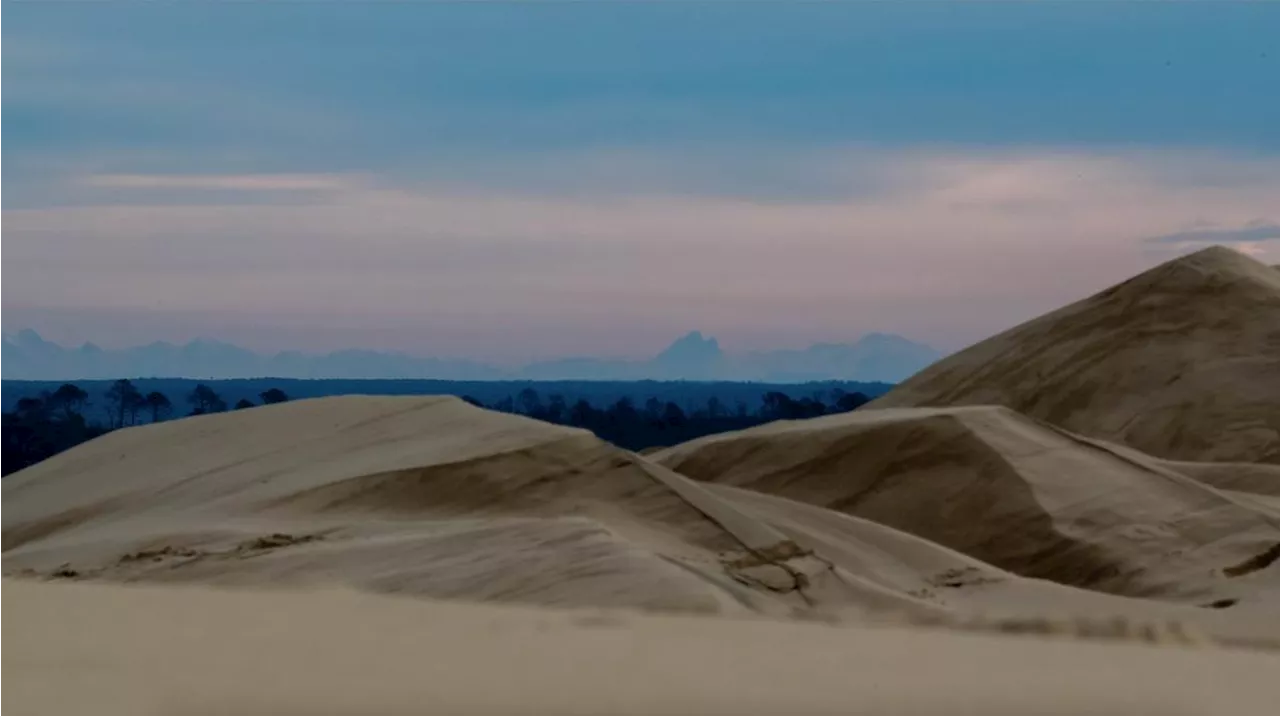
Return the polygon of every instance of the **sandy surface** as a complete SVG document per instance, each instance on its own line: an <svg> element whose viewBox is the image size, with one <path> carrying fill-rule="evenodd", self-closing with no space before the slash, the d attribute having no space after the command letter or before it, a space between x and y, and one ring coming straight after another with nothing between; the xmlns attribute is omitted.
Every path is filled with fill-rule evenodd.
<svg viewBox="0 0 1280 716"><path fill-rule="evenodd" d="M1278 271L1228 248L1212 247L1167 263L1088 298L1011 329L934 364L872 403L872 407L967 405L1002 405L1077 433L1125 444L1154 456L1180 460L1280 463L1280 278Z"/></svg>
<svg viewBox="0 0 1280 716"><path fill-rule="evenodd" d="M869 714L902 715L1149 714L1271 714L1280 698L1280 657L1267 653L1006 637L884 627L854 628L754 620L663 617L615 613L433 603L350 593L253 593L197 589L5 582L3 592L5 635L3 708L6 714L65 714L201 716L224 713L288 715L499 714Z"/></svg>
<svg viewBox="0 0 1280 716"><path fill-rule="evenodd" d="M749 609L751 590L727 577L721 563L746 554L742 541L649 473L634 457L583 432L475 408L457 399L348 397L296 402L121 431L76 448L3 481L5 572L84 578L294 586L339 583L373 590L441 597L712 612Z"/></svg>
<svg viewBox="0 0 1280 716"><path fill-rule="evenodd" d="M1046 630L1082 630L1119 618L1120 631L1151 640L1215 639L1228 643L1280 643L1280 616L1272 606L1273 568L1225 578L1221 568L1244 563L1280 539L1274 516L1176 473L1148 470L997 408L892 412L890 427L920 443L886 438L880 410L708 438L655 456L697 478L725 464L734 468L719 485L701 483L579 431L479 409L455 399L347 397L297 402L118 431L4 480L4 571L27 578L294 588L332 586L432 598L726 615L756 614L847 621L888 618L916 623L947 623L996 629L1031 620ZM914 470L876 471L875 460L912 465ZM849 454L872 463L850 466Z"/></svg>
<svg viewBox="0 0 1280 716"><path fill-rule="evenodd" d="M1207 467L1156 460L1129 449L1079 437L997 407L870 409L811 420L784 422L704 438L652 455L653 459L691 478L792 499L856 516L924 538L1010 572L1104 592L1197 605L1230 603L1232 609L1280 617L1280 564L1243 572L1232 569L1280 545L1280 516L1266 506L1269 494L1246 492L1260 485L1269 489L1270 467L1217 465ZM1205 477L1235 490L1220 490L1188 475Z"/></svg>

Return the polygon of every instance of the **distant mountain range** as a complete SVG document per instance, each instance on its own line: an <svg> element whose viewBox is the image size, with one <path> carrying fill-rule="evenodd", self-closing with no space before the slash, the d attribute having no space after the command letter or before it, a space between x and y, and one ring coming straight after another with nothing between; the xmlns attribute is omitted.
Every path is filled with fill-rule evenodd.
<svg viewBox="0 0 1280 716"><path fill-rule="evenodd" d="M90 343L71 349L43 339L37 332L28 329L4 337L0 362L4 380L59 380L161 377L170 378L367 378L469 380L729 380L783 383L828 380L899 382L942 357L937 350L895 335L871 333L850 344L815 344L805 349L726 354L715 339L694 331L680 338L655 357L645 360L612 360L582 357L535 363L516 369L505 369L467 360L449 360L363 350L345 350L321 355L290 351L265 356L225 342L201 339L182 345L160 342L118 350L106 350Z"/></svg>

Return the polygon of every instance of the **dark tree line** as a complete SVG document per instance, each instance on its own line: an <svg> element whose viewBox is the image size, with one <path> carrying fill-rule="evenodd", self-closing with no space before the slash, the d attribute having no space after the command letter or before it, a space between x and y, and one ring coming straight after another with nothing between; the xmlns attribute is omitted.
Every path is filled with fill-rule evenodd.
<svg viewBox="0 0 1280 716"><path fill-rule="evenodd" d="M683 407L674 402L650 398L641 407L625 396L605 408L597 408L585 400L568 403L563 396L552 394L544 401L535 389L527 388L488 405L468 395L462 398L475 405L503 412L520 414L546 422L588 429L604 440L630 450L670 446L710 434L742 429L778 420L804 419L853 410L869 401L867 395L836 390L797 399L777 391L767 392L754 411L741 401L730 408L713 396L701 405Z"/></svg>
<svg viewBox="0 0 1280 716"><path fill-rule="evenodd" d="M173 415L174 405L166 395L156 390L143 395L128 378L114 381L102 397L101 411L105 420L100 423L89 420L88 410L92 405L89 394L74 384L66 383L51 392L45 391L39 397L20 398L13 412L3 414L3 474L8 475L100 435L124 427L163 421ZM227 404L208 385L200 384L185 397L191 415L226 411ZM287 401L288 397L283 391L273 388L258 395L264 405ZM242 399L236 404L235 409L253 408L255 403Z"/></svg>
<svg viewBox="0 0 1280 716"><path fill-rule="evenodd" d="M87 404L87 397L82 390L68 384L40 398L21 398L13 412L2 415L3 454L0 460L5 475L41 461L73 446L108 432L108 428L87 422L82 411Z"/></svg>
<svg viewBox="0 0 1280 716"><path fill-rule="evenodd" d="M651 398L639 405L626 396L602 408L582 398L571 403L559 394L544 397L531 387L487 405L471 397L463 397L471 403L499 411L520 414L548 422L587 429L606 441L631 450L671 445L715 433L742 429L777 420L805 419L852 410L869 401L865 394L833 389L798 398L776 391L767 392L754 408L740 401L729 406L713 395L701 404L684 404ZM111 384L96 407L87 392L70 382L37 397L21 398L13 412L3 414L3 474L10 474L111 430L166 420L181 410L170 398L157 390L144 394L124 378ZM190 416L228 411L227 402L206 384L198 384L184 398ZM276 387L259 393L261 405L285 402L290 397ZM256 407L257 403L241 398L230 409L239 410ZM97 407L104 421L90 421L91 408Z"/></svg>

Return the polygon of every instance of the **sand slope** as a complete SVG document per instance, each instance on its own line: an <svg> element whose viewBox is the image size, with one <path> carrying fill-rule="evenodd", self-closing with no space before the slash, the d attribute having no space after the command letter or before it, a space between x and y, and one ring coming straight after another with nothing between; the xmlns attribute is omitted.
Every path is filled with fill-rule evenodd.
<svg viewBox="0 0 1280 716"><path fill-rule="evenodd" d="M841 570L762 520L681 476L580 431L475 408L457 399L344 397L296 402L117 431L4 480L4 572L31 577L286 586L337 584L375 591L474 600L716 613L755 612L782 614L819 608L831 614L889 609L937 615L944 607Z"/></svg>
<svg viewBox="0 0 1280 716"><path fill-rule="evenodd" d="M691 478L784 497L857 516L928 539L1005 570L1083 588L1191 604L1230 603L1233 610L1280 611L1280 563L1228 577L1236 565L1247 563L1280 543L1280 517L1229 492L1215 489L1140 453L1081 438L998 407L865 410L804 421L780 422L735 433L710 436L652 455L655 460ZM1219 466L1217 481L1242 487L1259 478L1246 469L1238 480L1226 477L1231 467Z"/></svg>
<svg viewBox="0 0 1280 716"><path fill-rule="evenodd" d="M345 583L379 591L437 596L701 611L737 610L752 599L738 583L724 577L723 559L745 553L741 541L637 465L631 456L584 432L474 408L457 399L344 397L291 403L118 431L7 478L3 484L5 571L72 572L81 577L263 584Z"/></svg>
<svg viewBox="0 0 1280 716"><path fill-rule="evenodd" d="M977 716L1044 714L1270 715L1280 699L1280 659L1271 653L1150 647L893 628L855 628L756 620L665 617L436 603L345 593L261 593L171 588L6 583L3 592L6 623L4 713L198 716L221 713L286 715L319 714L607 714L853 714Z"/></svg>
<svg viewBox="0 0 1280 716"><path fill-rule="evenodd" d="M1164 264L1105 291L990 338L941 361L909 379L870 405L875 408L990 404L1007 406L1021 413L1085 435L1125 444L1155 456L1180 460L1280 463L1280 272L1228 248L1212 247Z"/></svg>

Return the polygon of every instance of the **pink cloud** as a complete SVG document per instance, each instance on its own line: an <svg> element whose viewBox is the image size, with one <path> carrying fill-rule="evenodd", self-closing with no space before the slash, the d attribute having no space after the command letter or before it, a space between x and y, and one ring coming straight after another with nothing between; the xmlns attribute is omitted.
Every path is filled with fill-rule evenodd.
<svg viewBox="0 0 1280 716"><path fill-rule="evenodd" d="M116 315L199 316L222 331L274 322L288 328L289 344L262 347L337 348L369 343L368 326L385 331L384 347L498 360L576 353L641 355L657 350L663 337L698 327L736 350L851 339L872 330L896 332L946 348L956 348L1141 271L1159 260L1141 240L1206 220L1225 226L1242 226L1280 205L1280 165L1250 161L1248 184L1171 182L1169 170L1227 172L1232 159L1205 155L1109 155L1051 152L999 155L905 152L899 155L828 157L834 171L880 172L887 190L832 201L756 201L644 191L555 195L473 187L387 188L361 177L336 175L241 175L193 179L185 188L329 191L325 203L188 205L146 203L145 189L172 187L174 177L117 175L99 186L139 189L139 204L6 210L5 309L65 311L93 308ZM1263 261L1280 262L1275 247L1250 246Z"/></svg>
<svg viewBox="0 0 1280 716"><path fill-rule="evenodd" d="M94 174L82 178L81 182L87 186L118 189L173 189L196 190L273 191L335 191L351 189L356 183L349 177L331 174L250 174L228 175L194 175L186 174L168 175L146 174Z"/></svg>

